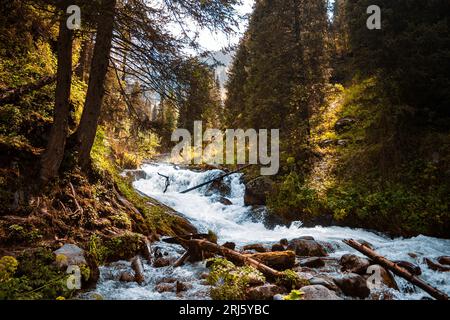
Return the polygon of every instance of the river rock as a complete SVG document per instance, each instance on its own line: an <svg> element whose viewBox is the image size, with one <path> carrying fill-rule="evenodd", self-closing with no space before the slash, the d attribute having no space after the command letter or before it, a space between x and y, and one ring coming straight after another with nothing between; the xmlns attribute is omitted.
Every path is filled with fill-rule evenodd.
<svg viewBox="0 0 450 320"><path fill-rule="evenodd" d="M450 266L444 265L443 265L428 258L424 258L424 261L428 266L431 270L442 272L450 272Z"/></svg>
<svg viewBox="0 0 450 320"><path fill-rule="evenodd" d="M268 251L262 244L252 244L248 245L245 245L243 248L244 251L248 251L253 250L260 253L264 253Z"/></svg>
<svg viewBox="0 0 450 320"><path fill-rule="evenodd" d="M323 257L328 256L327 251L323 248L324 247L314 240L306 240L301 238L297 238L290 241L287 249L290 250L294 251L298 256L319 257Z"/></svg>
<svg viewBox="0 0 450 320"><path fill-rule="evenodd" d="M351 297L356 297L364 299L370 295L370 290L366 282L366 279L359 275L354 273L345 274L342 278L333 278L333 280L337 286L341 289L344 294Z"/></svg>
<svg viewBox="0 0 450 320"><path fill-rule="evenodd" d="M359 274L365 274L367 273L367 269L370 265L370 261L368 259L351 254L346 254L341 257L341 258L339 262L342 266L341 270Z"/></svg>
<svg viewBox="0 0 450 320"><path fill-rule="evenodd" d="M348 117L344 117L346 118L342 118L337 121L334 127L335 131L339 133L342 133L346 131L352 127L356 122L356 119Z"/></svg>
<svg viewBox="0 0 450 320"><path fill-rule="evenodd" d="M300 260L300 266L304 267L315 268L325 267L325 262L319 257L310 257L312 258L308 258Z"/></svg>
<svg viewBox="0 0 450 320"><path fill-rule="evenodd" d="M271 250L273 252L277 252L284 251L287 249L281 244L280 243L272 245Z"/></svg>
<svg viewBox="0 0 450 320"><path fill-rule="evenodd" d="M398 286L393 275L387 270L383 267L379 265L374 265L370 266L371 275L366 275L365 278L367 279L366 282L370 289L381 289L379 285L383 285L389 288L396 289L394 290L399 290ZM374 277L372 276L377 274L379 274L381 278L379 283L375 277L372 281L370 280Z"/></svg>
<svg viewBox="0 0 450 320"><path fill-rule="evenodd" d="M251 181L246 184L246 189L245 193L244 200L246 206L262 205L266 205L267 197L273 190L274 186L274 182L270 178L266 177L260 177Z"/></svg>
<svg viewBox="0 0 450 320"><path fill-rule="evenodd" d="M72 265L79 266L84 265L88 265L84 255L84 250L75 245L71 244L66 244L59 249L53 252L56 257L56 264L61 268L65 268Z"/></svg>
<svg viewBox="0 0 450 320"><path fill-rule="evenodd" d="M179 293L186 291L192 288L192 286L191 284L179 281L176 281L176 292Z"/></svg>
<svg viewBox="0 0 450 320"><path fill-rule="evenodd" d="M274 269L282 271L293 268L295 264L295 253L292 251L283 251L281 252L273 252L259 253L248 255L250 257Z"/></svg>
<svg viewBox="0 0 450 320"><path fill-rule="evenodd" d="M160 268L165 267L170 265L170 261L169 259L162 257L160 257L155 260L154 259L153 266L155 268Z"/></svg>
<svg viewBox="0 0 450 320"><path fill-rule="evenodd" d="M233 250L235 250L236 246L237 245L233 242L227 242L223 244L223 247Z"/></svg>
<svg viewBox="0 0 450 320"><path fill-rule="evenodd" d="M226 206L230 206L234 204L228 199L224 197L219 197L218 202Z"/></svg>
<svg viewBox="0 0 450 320"><path fill-rule="evenodd" d="M336 293L330 290L324 286L322 285L310 285L308 286L303 287L299 290L304 293L303 298L303 300L343 300L343 299L336 295Z"/></svg>
<svg viewBox="0 0 450 320"><path fill-rule="evenodd" d="M229 196L231 192L231 188L223 179L221 180L216 180L210 184L209 185L205 193L206 196L210 196L216 194L217 194L223 197Z"/></svg>
<svg viewBox="0 0 450 320"><path fill-rule="evenodd" d="M135 279L134 275L129 272L125 272L127 271L123 272L122 272L120 276L119 281L124 282L134 282L135 280Z"/></svg>
<svg viewBox="0 0 450 320"><path fill-rule="evenodd" d="M437 258L438 263L442 264L443 265L450 265L450 256L440 256L442 257L438 257L438 260Z"/></svg>
<svg viewBox="0 0 450 320"><path fill-rule="evenodd" d="M325 287L329 289L330 290L337 292L340 291L340 290L333 281L334 280L329 277L324 275L318 275L309 279L308 281L310 285L320 285Z"/></svg>
<svg viewBox="0 0 450 320"><path fill-rule="evenodd" d="M266 284L266 285L255 287L248 289L247 294L247 298L250 300L273 300L273 299L275 295L284 293L285 291L283 288L276 285L270 284Z"/></svg>
<svg viewBox="0 0 450 320"><path fill-rule="evenodd" d="M161 284L157 284L155 288L158 293L171 292L176 292L176 283L159 283Z"/></svg>
<svg viewBox="0 0 450 320"><path fill-rule="evenodd" d="M397 265L405 269L411 273L411 274L416 275L418 276L422 274L421 268L417 265L413 263L406 261L394 261Z"/></svg>

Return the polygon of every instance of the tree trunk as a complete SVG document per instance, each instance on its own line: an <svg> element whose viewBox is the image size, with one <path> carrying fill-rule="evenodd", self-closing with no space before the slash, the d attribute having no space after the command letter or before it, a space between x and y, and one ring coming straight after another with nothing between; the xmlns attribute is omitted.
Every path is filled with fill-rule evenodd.
<svg viewBox="0 0 450 320"><path fill-rule="evenodd" d="M59 27L58 48L58 57L57 80L55 95L55 100L54 119L47 147L41 159L41 168L40 177L43 183L56 176L64 156L65 143L68 132L68 122L70 114L70 98L72 74L72 48L73 32L67 28L66 24L67 14L62 14Z"/></svg>
<svg viewBox="0 0 450 320"><path fill-rule="evenodd" d="M79 164L85 171L88 167L90 162L90 153L94 142L101 110L103 95L104 97L104 85L109 64L109 59L112 43L115 10L116 0L102 0L101 13L99 17L95 44L91 67L87 94L85 104L79 126L77 132L77 147Z"/></svg>
<svg viewBox="0 0 450 320"><path fill-rule="evenodd" d="M252 255L245 255L248 257L258 261L276 270L282 271L293 268L295 264L295 253L292 251L282 251L280 252L271 252L251 254Z"/></svg>
<svg viewBox="0 0 450 320"><path fill-rule="evenodd" d="M88 35L87 38L83 39L81 46L81 50L80 54L79 63L76 70L76 74L81 81L86 82L88 81L89 67L92 60L93 42L91 35Z"/></svg>

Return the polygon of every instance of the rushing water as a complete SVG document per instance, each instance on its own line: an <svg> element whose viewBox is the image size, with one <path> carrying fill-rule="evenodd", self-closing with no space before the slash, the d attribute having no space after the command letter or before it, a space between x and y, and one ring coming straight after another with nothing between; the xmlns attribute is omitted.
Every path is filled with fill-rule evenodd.
<svg viewBox="0 0 450 320"><path fill-rule="evenodd" d="M244 197L245 187L242 182L240 173L230 176L223 180L232 190L227 198L234 204L227 206L218 201L218 195L208 193L208 186L185 194L179 193L224 173L219 170L196 172L171 165L158 163L145 165L142 169L146 172L148 178L134 182L135 189L158 200L185 215L201 232L214 231L218 236L220 243L231 241L240 246L251 243L262 243L269 244L277 242L282 238L291 239L303 236L313 236L316 240L329 242L334 247L334 251L330 256L339 257L346 253L358 254L355 250L342 243L342 239L350 238L367 241L373 245L376 251L392 260L405 260L419 265L422 269L422 278L450 295L450 273L432 272L423 261L424 257L433 258L450 254L450 240L440 239L422 236L406 239L401 238L393 239L361 229L354 229L338 227L326 227L304 228L300 222L294 223L289 227L279 226L269 230L263 222L252 219L251 208L244 206ZM143 286L132 283L124 283L117 281L117 274L124 270L129 270L129 262L120 262L112 266L102 267L100 280L96 292L108 299L172 299L176 298L195 299L207 299L208 287L201 283L200 274L205 271L203 264L187 265L180 268L165 267L156 269L145 264L146 282ZM162 278L172 277L189 282L192 288L182 295L177 296L173 293L158 293L154 287ZM419 289L415 289L402 279L396 278L402 293L392 293L398 299L419 299L428 295ZM183 251L181 247L159 243L155 244L170 257L180 255ZM157 173L170 177L171 183L166 193L163 193L166 180ZM417 258L412 258L408 253L413 253Z"/></svg>

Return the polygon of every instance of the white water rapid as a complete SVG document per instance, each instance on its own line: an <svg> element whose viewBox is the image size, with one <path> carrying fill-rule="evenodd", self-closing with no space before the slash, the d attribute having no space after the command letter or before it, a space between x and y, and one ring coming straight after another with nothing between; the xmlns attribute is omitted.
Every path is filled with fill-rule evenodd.
<svg viewBox="0 0 450 320"><path fill-rule="evenodd" d="M196 226L200 232L214 231L218 236L220 244L230 240L240 246L251 243L273 244L284 238L288 240L302 236L313 236L316 240L328 242L334 247L334 252L330 253L331 257L340 257L346 253L358 254L355 250L343 244L341 240L350 238L366 241L373 245L376 251L392 260L401 260L411 262L421 266L423 279L450 295L450 273L431 271L423 261L423 257L434 258L450 254L450 240L420 236L408 239L393 239L364 230L339 227L326 227L302 228L300 222L294 223L289 227L278 226L271 230L262 223L251 219L251 208L245 207L243 198L245 189L239 173L226 178L225 183L229 186L231 191L228 198L233 204L226 206L218 201L218 195L207 193L208 186L185 194L179 192L200 184L224 173L218 170L196 172L167 164L155 163L144 165L142 169L146 172L147 178L133 183L136 189L156 199L180 212ZM125 283L117 281L117 274L129 268L129 262L121 262L101 268L101 277L95 292L100 294L106 299L208 299L208 286L203 285L200 275L206 271L202 262L194 265L188 264L175 270L171 267L157 268L145 265L146 283L140 286L135 283ZM189 283L190 289L181 295L170 292L159 293L155 288L158 282L167 277L175 278ZM395 277L402 292L392 292L395 299L419 299L429 296L418 288L414 288L402 279ZM181 254L184 250L177 246L159 243L155 244L169 256ZM157 173L170 177L170 185L167 192L163 193L166 180Z"/></svg>

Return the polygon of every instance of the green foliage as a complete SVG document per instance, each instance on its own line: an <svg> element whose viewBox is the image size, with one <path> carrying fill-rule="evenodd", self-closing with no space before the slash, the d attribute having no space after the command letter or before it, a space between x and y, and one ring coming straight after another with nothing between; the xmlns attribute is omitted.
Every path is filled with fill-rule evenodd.
<svg viewBox="0 0 450 320"><path fill-rule="evenodd" d="M309 284L309 282L305 279L301 278L295 271L291 270L285 270L282 277L278 279L277 280L277 284L278 284L285 287L289 289L296 289L300 288Z"/></svg>
<svg viewBox="0 0 450 320"><path fill-rule="evenodd" d="M102 239L96 235L91 236L88 244L89 246L89 252L97 263L100 265L106 262L130 259L140 252L144 243L144 236L138 233L126 232L124 234L108 239Z"/></svg>
<svg viewBox="0 0 450 320"><path fill-rule="evenodd" d="M313 217L321 213L322 206L321 208L320 200L316 191L310 188L300 176L295 171L284 177L277 187L277 190L268 198L268 207L278 215L287 218L301 217L304 219Z"/></svg>
<svg viewBox="0 0 450 320"><path fill-rule="evenodd" d="M8 227L7 241L11 243L23 243L30 244L34 243L42 238L42 236L39 231L39 230L35 228L31 225L23 225L13 224Z"/></svg>
<svg viewBox="0 0 450 320"><path fill-rule="evenodd" d="M54 255L50 250L43 248L39 248L33 251L27 252L20 255L17 260L11 257L3 257L0 261L0 300L19 299L54 299L61 296L67 298L71 297L74 291L67 288L67 281L68 275L54 264Z"/></svg>
<svg viewBox="0 0 450 320"><path fill-rule="evenodd" d="M292 290L288 295L283 298L285 300L289 300L289 301L293 300L294 301L298 300L302 300L304 295L304 293L299 290Z"/></svg>
<svg viewBox="0 0 450 320"><path fill-rule="evenodd" d="M245 300L246 290L251 282L265 282L265 278L259 271L254 268L249 266L237 267L226 259L216 258L208 261L210 270L207 280L210 285L214 286L210 293L213 300Z"/></svg>

